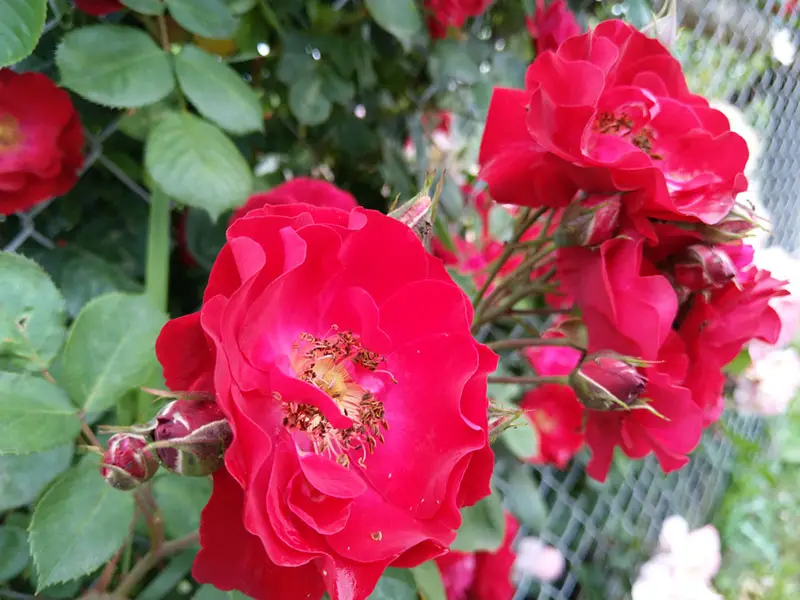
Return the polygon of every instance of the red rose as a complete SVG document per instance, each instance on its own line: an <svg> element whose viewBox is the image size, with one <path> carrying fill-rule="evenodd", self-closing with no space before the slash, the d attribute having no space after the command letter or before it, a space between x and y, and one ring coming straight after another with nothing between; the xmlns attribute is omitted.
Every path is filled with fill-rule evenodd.
<svg viewBox="0 0 800 600"><path fill-rule="evenodd" d="M570 374L581 360L582 352L570 346L543 346L531 346L524 349L523 353L539 376L561 376ZM554 326L544 332L541 337L546 340L567 338L567 334L558 327L567 322L567 317L556 318Z"/></svg>
<svg viewBox="0 0 800 600"><path fill-rule="evenodd" d="M212 270L200 312L168 322L155 347L170 389L213 392L235 435L225 457L225 468L216 472L213 495L201 518L200 549L193 571L198 580L226 590L235 588L255 598L304 599L321 595L326 589L334 600L366 599L386 566L411 567L444 553L461 521L459 509L488 495L493 462L487 431L487 376L496 368L497 356L470 336L472 312L468 299L406 225L379 213L357 208L351 211L295 204L263 207L234 222Z"/></svg>
<svg viewBox="0 0 800 600"><path fill-rule="evenodd" d="M9 214L27 209L54 196L63 195L74 186L83 163L82 150L84 139L80 121L68 94L40 73L19 73L3 68L0 72L0 214Z"/></svg>
<svg viewBox="0 0 800 600"><path fill-rule="evenodd" d="M451 551L435 560L444 581L447 600L510 600L515 592L511 580L511 573L516 557L511 547L520 525L512 516L506 512L506 529L501 547L493 552L485 552L467 553Z"/></svg>
<svg viewBox="0 0 800 600"><path fill-rule="evenodd" d="M539 453L529 461L535 464L552 464L562 470L570 460L583 446L583 424L584 408L577 399L575 393L568 385L546 384L530 390L523 396L520 405L538 433L539 441Z"/></svg>
<svg viewBox="0 0 800 600"><path fill-rule="evenodd" d="M526 17L526 25L534 43L537 55L549 50L555 50L567 39L581 34L581 28L576 19L564 0L553 0L546 8L543 0L537 0L535 15Z"/></svg>
<svg viewBox="0 0 800 600"><path fill-rule="evenodd" d="M429 15L429 31L431 36L438 39L445 38L449 27L459 28L463 26L467 18L479 16L485 12L493 0L425 0L425 8Z"/></svg>
<svg viewBox="0 0 800 600"><path fill-rule="evenodd" d="M606 241L597 249L578 247L560 249L558 253L558 273L564 288L582 311L588 334L588 349L589 353L610 350L649 360L655 360L672 327L677 311L677 298L670 282L642 257L643 239L635 240L628 237L618 237Z"/></svg>
<svg viewBox="0 0 800 600"><path fill-rule="evenodd" d="M90 15L98 17L113 13L121 10L125 7L117 0L74 0L75 6L81 11Z"/></svg>
<svg viewBox="0 0 800 600"><path fill-rule="evenodd" d="M543 52L526 71L526 91L496 90L492 100L481 150L482 177L487 181L493 197L498 191L508 203L554 206L563 201L562 186L550 191L539 180L543 171L550 181L553 171L590 193L637 190L625 199L631 212L657 218L712 223L720 221L733 207L735 195L747 188L743 170L749 154L745 141L732 131L724 114L709 107L706 100L689 92L679 63L659 41L649 38L621 20L604 21L589 33L566 40L556 51ZM543 186L535 195L529 190ZM551 161L560 161L560 168Z"/></svg>
<svg viewBox="0 0 800 600"><path fill-rule="evenodd" d="M782 287L784 283L771 277L769 272L752 267L738 275L735 280L707 295L697 294L693 296L691 307L681 323L679 332L687 346L691 361L686 383L692 390L696 403L704 410L706 423L714 422L723 410L722 395L724 380L722 368L735 358L747 342L755 338L768 343L775 343L780 335L781 323L779 316L769 302L774 298L790 294Z"/></svg>
<svg viewBox="0 0 800 600"><path fill-rule="evenodd" d="M245 205L237 209L231 216L230 224L252 210L264 207L269 204L274 205L304 203L316 206L336 208L348 211L358 206L356 199L349 193L326 181L302 177L298 177L283 183L265 192L258 193L251 196Z"/></svg>
<svg viewBox="0 0 800 600"><path fill-rule="evenodd" d="M588 409L585 433L585 440L592 454L586 473L600 481L604 481L610 468L615 446L619 446L629 458L640 459L653 452L665 473L677 470L688 462L686 455L696 447L702 434L703 420L702 412L692 399L692 394L683 384L688 365L688 358L680 338L671 331L653 367L641 370L648 382L641 396L649 407L604 411Z"/></svg>

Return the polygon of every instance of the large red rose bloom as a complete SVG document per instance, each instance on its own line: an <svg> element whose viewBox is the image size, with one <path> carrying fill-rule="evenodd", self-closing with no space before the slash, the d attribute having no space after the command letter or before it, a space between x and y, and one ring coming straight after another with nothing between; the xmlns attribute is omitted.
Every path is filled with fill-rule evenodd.
<svg viewBox="0 0 800 600"><path fill-rule="evenodd" d="M36 73L19 74L4 68L0 73L0 214L8 214L27 209L44 200L66 193L75 183L83 163L82 149L84 140L80 120L67 93L59 88L44 75Z"/></svg>
<svg viewBox="0 0 800 600"><path fill-rule="evenodd" d="M535 206L563 204L569 200L559 185L551 189L553 179L566 179L588 192L637 191L626 197L631 212L656 218L717 223L731 210L736 194L747 188L743 170L749 154L745 141L731 130L725 115L709 106L706 100L689 92L679 63L660 42L648 37L622 21L605 21L588 33L565 40L556 51L543 52L527 70L525 90L495 89L481 148L482 178L486 181L493 196L503 202Z"/></svg>
<svg viewBox="0 0 800 600"><path fill-rule="evenodd" d="M74 0L75 6L83 12L96 17L104 16L121 10L125 7L117 0Z"/></svg>
<svg viewBox="0 0 800 600"><path fill-rule="evenodd" d="M230 226L225 244L212 270L200 312L167 323L155 348L170 389L213 392L235 435L225 457L225 469L216 472L213 496L201 517L200 549L193 576L220 589L237 589L257 599L278 598L284 600L318 598L326 589L334 600L366 599L386 566L411 567L442 554L453 540L461 519L459 509L488 495L493 462L487 431L487 376L496 368L497 356L470 336L472 312L468 299L406 225L379 213L358 208L349 212L297 203L254 210Z"/></svg>
<svg viewBox="0 0 800 600"><path fill-rule="evenodd" d="M447 600L511 600L514 590L511 580L511 573L516 557L511 547L519 528L519 524L510 514L506 513L506 528L504 538L500 548L493 552L482 551L471 553L452 551L436 559L436 563L441 573L445 588Z"/></svg>
<svg viewBox="0 0 800 600"><path fill-rule="evenodd" d="M322 206L342 209L347 211L358 206L356 199L349 193L326 181L303 177L299 177L283 183L265 192L258 193L251 196L245 205L236 210L231 217L231 223L251 211L269 204L275 205L286 204L306 203L316 206Z"/></svg>

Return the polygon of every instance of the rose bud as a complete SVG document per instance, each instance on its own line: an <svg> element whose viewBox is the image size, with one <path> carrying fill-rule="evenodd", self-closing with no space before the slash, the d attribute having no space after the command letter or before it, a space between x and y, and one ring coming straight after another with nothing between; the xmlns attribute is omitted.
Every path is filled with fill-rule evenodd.
<svg viewBox="0 0 800 600"><path fill-rule="evenodd" d="M698 244L688 247L677 261L674 267L675 282L693 291L699 291L704 289L721 287L733 279L736 275L737 270L730 257L723 251L710 246Z"/></svg>
<svg viewBox="0 0 800 600"><path fill-rule="evenodd" d="M119 433L112 436L109 440L108 447L103 456L103 463L101 467L101 474L110 485L117 489L127 491L133 489L152 478L158 469L158 461L148 448L148 440L142 435L131 433Z"/></svg>
<svg viewBox="0 0 800 600"><path fill-rule="evenodd" d="M635 405L646 388L646 379L640 374L635 366L613 355L603 354L598 354L587 357L569 376L569 384L574 390L579 400L590 410L600 410L604 411L629 409Z"/></svg>
<svg viewBox="0 0 800 600"><path fill-rule="evenodd" d="M224 452L232 440L232 432L230 426L216 403L212 401L176 400L166 405L157 415L155 428L152 435L155 442L149 446L155 450L164 468L174 473L186 476L204 476L212 473L222 466Z"/></svg>
<svg viewBox="0 0 800 600"><path fill-rule="evenodd" d="M413 230L417 236L421 241L424 247L430 252L432 243L433 233L433 211L436 201L424 192L422 192L407 202L388 213L389 216L403 223ZM436 194L438 198L439 191L437 190Z"/></svg>
<svg viewBox="0 0 800 600"><path fill-rule="evenodd" d="M592 195L570 204L565 209L555 236L557 244L562 247L577 246L592 246L597 245L614 236L619 226L619 217L622 204L620 194L613 195Z"/></svg>
<svg viewBox="0 0 800 600"><path fill-rule="evenodd" d="M719 222L713 225L699 225L698 230L709 243L716 244L725 244L748 237L757 229L766 229L767 221L761 217L750 207L738 203L734 209Z"/></svg>

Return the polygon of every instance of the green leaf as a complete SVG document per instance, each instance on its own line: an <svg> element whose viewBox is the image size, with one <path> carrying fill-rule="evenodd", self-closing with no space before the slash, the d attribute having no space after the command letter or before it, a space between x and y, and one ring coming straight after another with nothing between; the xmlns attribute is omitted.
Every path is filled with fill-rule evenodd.
<svg viewBox="0 0 800 600"><path fill-rule="evenodd" d="M251 597L247 596L237 591L221 591L211 585L204 585L200 587L192 598L192 600L246 600Z"/></svg>
<svg viewBox="0 0 800 600"><path fill-rule="evenodd" d="M163 2L160 0L120 0L123 5L139 13L149 15L160 15L164 13L165 8Z"/></svg>
<svg viewBox="0 0 800 600"><path fill-rule="evenodd" d="M0 4L0 67L16 63L32 53L38 41L45 23L47 0L3 0Z"/></svg>
<svg viewBox="0 0 800 600"><path fill-rule="evenodd" d="M414 36L422 30L422 22L418 8L414 0L366 0L366 5L369 12L378 25L393 35L408 49Z"/></svg>
<svg viewBox="0 0 800 600"><path fill-rule="evenodd" d="M441 85L445 85L452 80L466 84L473 84L479 81L481 77L479 66L464 50L461 44L454 40L442 40L436 44L428 62L428 69L433 80Z"/></svg>
<svg viewBox="0 0 800 600"><path fill-rule="evenodd" d="M70 466L73 454L73 443L37 453L20 455L12 455L0 456L0 513L12 509L27 505L35 501L47 485Z"/></svg>
<svg viewBox="0 0 800 600"><path fill-rule="evenodd" d="M71 441L78 433L81 427L76 408L71 403L65 392L60 388L42 379L23 374L0 372L0 454L25 454L47 450Z"/></svg>
<svg viewBox="0 0 800 600"><path fill-rule="evenodd" d="M441 574L434 561L428 561L420 565L411 569L412 574L421 596L422 600L447 600L445 589Z"/></svg>
<svg viewBox="0 0 800 600"><path fill-rule="evenodd" d="M418 600L417 588L414 578L409 570L393 568L388 568L380 578L374 590L367 600Z"/></svg>
<svg viewBox="0 0 800 600"><path fill-rule="evenodd" d="M168 535L173 538L182 537L198 529L200 522L200 512L208 502L211 492L211 484L208 479L200 477L178 477L170 475L165 475L157 478L152 485L154 494L165 520L165 527Z"/></svg>
<svg viewBox="0 0 800 600"><path fill-rule="evenodd" d="M0 526L0 582L10 581L24 570L28 563L29 557L29 553L27 537L25 530L21 528L8 525Z"/></svg>
<svg viewBox="0 0 800 600"><path fill-rule="evenodd" d="M526 415L522 415L515 420L512 426L507 429L500 434L500 438L508 449L518 458L524 461L532 458L538 455L539 449L539 445L538 432Z"/></svg>
<svg viewBox="0 0 800 600"><path fill-rule="evenodd" d="M20 255L2 252L0 256L0 323L0 369L10 370L27 369L38 371L49 366L63 343L65 333L64 316L65 301L51 280L38 264Z"/></svg>
<svg viewBox="0 0 800 600"><path fill-rule="evenodd" d="M322 124L329 118L332 108L331 101L323 94L323 81L316 73L298 79L291 85L288 97L289 107L297 119L303 124L312 126Z"/></svg>
<svg viewBox="0 0 800 600"><path fill-rule="evenodd" d="M176 73L181 88L200 113L226 130L236 134L242 134L257 131L263 131L263 113L258 96L236 71L216 57L193 45L186 45L175 58Z"/></svg>
<svg viewBox="0 0 800 600"><path fill-rule="evenodd" d="M63 384L72 397L87 412L96 412L110 407L127 391L144 384L151 373L155 340L167 317L152 305L146 296L111 293L94 299L85 306L73 324L63 353L62 362Z"/></svg>
<svg viewBox="0 0 800 600"><path fill-rule="evenodd" d="M182 26L189 31L203 37L218 39L228 39L232 37L238 26L238 20L224 0L165 0L171 16Z"/></svg>
<svg viewBox="0 0 800 600"><path fill-rule="evenodd" d="M116 108L133 108L155 103L169 94L174 88L174 79L168 56L146 32L130 27L100 24L76 29L66 34L56 52L56 61L60 71L62 84L92 102Z"/></svg>
<svg viewBox="0 0 800 600"><path fill-rule="evenodd" d="M98 457L88 455L80 464L69 471L50 488L36 505L29 530L31 549L38 574L37 592L56 583L74 579L95 569L107 561L120 546L127 536L134 509L134 495L110 488L99 474Z"/></svg>
<svg viewBox="0 0 800 600"><path fill-rule="evenodd" d="M516 464L511 467L504 495L509 507L510 511L516 515L522 523L528 527L531 533L538 534L546 522L548 514L548 508L539 490L532 477L530 467L526 465Z"/></svg>
<svg viewBox="0 0 800 600"><path fill-rule="evenodd" d="M250 168L234 144L216 127L195 116L187 114L172 114L164 117L152 131L146 145L145 162L148 171L155 182L170 196L188 205L205 209L214 220L225 211L245 203L253 184Z"/></svg>
<svg viewBox="0 0 800 600"><path fill-rule="evenodd" d="M346 105L352 100L355 94L355 87L352 82L346 80L337 75L333 70L328 69L321 71L321 75L323 82L323 92L326 98L333 102Z"/></svg>
<svg viewBox="0 0 800 600"><path fill-rule="evenodd" d="M470 507L466 507L461 510L462 518L462 523L451 549L465 552L488 551L494 552L501 546L505 531L505 517L501 499L494 490L492 494Z"/></svg>
<svg viewBox="0 0 800 600"><path fill-rule="evenodd" d="M186 227L185 232L187 249L193 258L203 267L210 270L226 240L225 235L228 225L227 221L220 220L214 223L205 211L190 208L186 218Z"/></svg>

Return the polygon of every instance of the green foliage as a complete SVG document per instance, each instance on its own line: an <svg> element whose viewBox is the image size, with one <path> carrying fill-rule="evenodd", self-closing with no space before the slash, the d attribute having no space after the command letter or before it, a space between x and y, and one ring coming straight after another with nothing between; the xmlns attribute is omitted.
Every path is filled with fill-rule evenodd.
<svg viewBox="0 0 800 600"><path fill-rule="evenodd" d="M18 455L0 455L0 512L24 506L35 501L48 484L70 466L73 454L73 443L56 447L42 452Z"/></svg>
<svg viewBox="0 0 800 600"><path fill-rule="evenodd" d="M388 568L378 582L373 592L368 598L371 600L418 600L418 595L416 583L412 572L408 570Z"/></svg>
<svg viewBox="0 0 800 600"><path fill-rule="evenodd" d="M0 23L4 32L0 35L0 67L12 64L24 58L32 52L38 40L45 22L47 0L4 0L0 5Z"/></svg>
<svg viewBox="0 0 800 600"><path fill-rule="evenodd" d="M366 6L376 23L400 40L407 49L410 45L412 40L420 31L422 27L422 22L419 10L414 0L366 0Z"/></svg>
<svg viewBox="0 0 800 600"><path fill-rule="evenodd" d="M462 523L451 549L466 552L474 552L479 550L494 551L501 546L505 532L505 518L501 498L494 490L493 493L471 507L466 507L461 510Z"/></svg>
<svg viewBox="0 0 800 600"><path fill-rule="evenodd" d="M422 600L447 600L445 589L441 574L434 561L429 561L411 569L412 575L419 592Z"/></svg>
<svg viewBox="0 0 800 600"><path fill-rule="evenodd" d="M67 443L77 435L81 426L76 407L70 401L66 393L56 385L31 375L0 372L0 454L25 454L44 451Z"/></svg>
<svg viewBox="0 0 800 600"><path fill-rule="evenodd" d="M139 13L149 15L158 15L163 14L165 7L162 0L120 0L123 5Z"/></svg>
<svg viewBox="0 0 800 600"><path fill-rule="evenodd" d="M163 117L151 132L147 142L145 154L145 165L151 177L168 195L188 205L205 209L214 220L223 212L244 203L252 188L252 178L249 167L236 147L218 128L192 115L172 113Z"/></svg>
<svg viewBox="0 0 800 600"><path fill-rule="evenodd" d="M200 512L208 501L211 491L211 482L205 478L166 476L157 477L153 485L153 492L164 517L166 530L168 535L175 538L190 534L198 529L200 521Z"/></svg>
<svg viewBox="0 0 800 600"><path fill-rule="evenodd" d="M64 85L90 101L103 105L120 108L133 108L155 103L169 94L174 88L174 78L168 55L144 32L138 29L114 25L95 25L78 29L65 35L56 53L56 60Z"/></svg>
<svg viewBox="0 0 800 600"><path fill-rule="evenodd" d="M2 525L0 528L0 583L12 579L24 570L28 564L29 558L28 542L26 532L21 528L9 525Z"/></svg>
<svg viewBox="0 0 800 600"><path fill-rule="evenodd" d="M133 517L134 500L131 494L118 491L108 486L98 473L98 459L88 455L80 464L69 471L52 486L37 503L30 526L30 544L38 576L38 589L42 590L53 584L71 580L91 572L103 564L120 546L127 535L130 522Z"/></svg>
<svg viewBox="0 0 800 600"><path fill-rule="evenodd" d="M0 279L4 283L0 289L0 368L7 370L27 370L38 371L49 366L60 348L65 334L64 317L64 300L52 281L36 263L19 255L4 252L0 254Z"/></svg>
<svg viewBox="0 0 800 600"><path fill-rule="evenodd" d="M154 307L146 296L111 293L95 299L86 305L73 324L63 353L61 369L65 388L75 402L89 412L97 412L112 406L124 393L145 383L151 373L153 360L155 340L167 317Z"/></svg>
<svg viewBox="0 0 800 600"><path fill-rule="evenodd" d="M186 45L175 58L175 65L178 81L182 90L201 114L231 133L240 134L263 130L263 117L259 99L255 93L232 68L212 55L193 45Z"/></svg>
<svg viewBox="0 0 800 600"><path fill-rule="evenodd" d="M236 32L238 21L224 0L165 0L171 16L188 31L204 37L216 39L228 39Z"/></svg>

